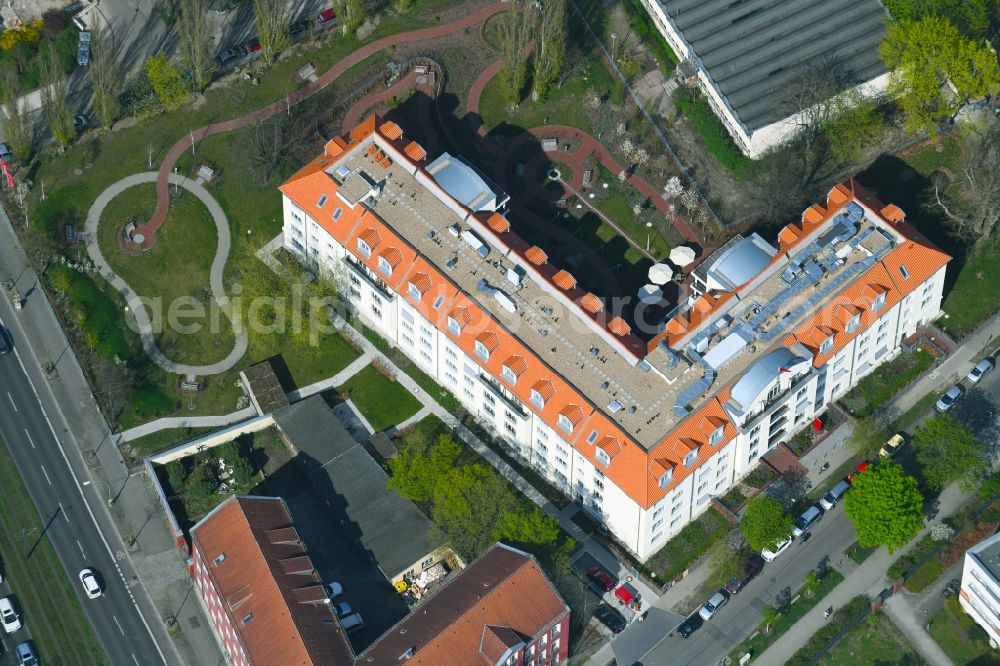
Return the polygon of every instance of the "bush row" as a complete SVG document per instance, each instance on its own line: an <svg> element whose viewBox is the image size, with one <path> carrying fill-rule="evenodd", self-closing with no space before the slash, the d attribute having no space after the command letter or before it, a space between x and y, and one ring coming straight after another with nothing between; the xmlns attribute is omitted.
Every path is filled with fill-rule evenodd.
<svg viewBox="0 0 1000 666"><path fill-rule="evenodd" d="M674 94L675 108L688 119L705 142L707 151L725 168L738 178L743 179L749 176L751 161L739 149L721 121L715 114L707 101L698 93L690 89L681 87Z"/></svg>

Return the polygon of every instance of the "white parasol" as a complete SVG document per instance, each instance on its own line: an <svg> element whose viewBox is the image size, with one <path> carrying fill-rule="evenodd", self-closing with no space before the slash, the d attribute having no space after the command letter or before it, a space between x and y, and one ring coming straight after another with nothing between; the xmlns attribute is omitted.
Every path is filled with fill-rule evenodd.
<svg viewBox="0 0 1000 666"><path fill-rule="evenodd" d="M661 288L654 284L647 284L640 288L638 292L638 297L641 303L654 304L660 302L663 296L663 293Z"/></svg>
<svg viewBox="0 0 1000 666"><path fill-rule="evenodd" d="M648 274L649 281L654 284L663 285L670 281L673 276L673 273L671 269L667 264L661 263L653 264L649 269Z"/></svg>
<svg viewBox="0 0 1000 666"><path fill-rule="evenodd" d="M669 260L677 266L682 267L687 265L693 262L696 256L695 250L686 246L679 246L672 249L669 255Z"/></svg>

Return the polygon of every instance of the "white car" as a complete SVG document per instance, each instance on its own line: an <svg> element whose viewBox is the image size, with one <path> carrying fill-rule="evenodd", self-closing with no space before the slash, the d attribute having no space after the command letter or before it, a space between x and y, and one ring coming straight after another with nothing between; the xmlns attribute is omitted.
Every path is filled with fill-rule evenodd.
<svg viewBox="0 0 1000 666"><path fill-rule="evenodd" d="M7 634L12 634L21 629L22 625L19 617L11 601L10 597L5 597L0 600L0 623L2 623L4 629Z"/></svg>
<svg viewBox="0 0 1000 666"><path fill-rule="evenodd" d="M91 568L85 568L79 573L79 578L89 599L96 599L102 595L102 589L97 579L96 573Z"/></svg>
<svg viewBox="0 0 1000 666"><path fill-rule="evenodd" d="M700 617L704 620L711 620L719 609L728 602L729 596L724 590L720 590L711 597L699 611Z"/></svg>
<svg viewBox="0 0 1000 666"><path fill-rule="evenodd" d="M331 603L335 599L339 597L343 594L343 586L338 582L325 583L323 587L327 595L327 603Z"/></svg>
<svg viewBox="0 0 1000 666"><path fill-rule="evenodd" d="M788 549L791 543L791 536L778 543L773 551L766 549L762 551L761 555L766 561L771 562Z"/></svg>
<svg viewBox="0 0 1000 666"><path fill-rule="evenodd" d="M968 380L973 383L978 383L984 374L985 374L994 368L994 363L991 358L986 358L976 364L967 375Z"/></svg>
<svg viewBox="0 0 1000 666"><path fill-rule="evenodd" d="M935 404L935 408L940 412L946 412L950 410L958 399L964 392L964 388L960 385L956 384L946 391Z"/></svg>

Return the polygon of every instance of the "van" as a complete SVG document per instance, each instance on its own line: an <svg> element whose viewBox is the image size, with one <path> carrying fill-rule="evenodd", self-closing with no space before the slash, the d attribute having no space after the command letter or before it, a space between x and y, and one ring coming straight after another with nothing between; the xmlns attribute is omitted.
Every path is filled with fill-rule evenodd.
<svg viewBox="0 0 1000 666"><path fill-rule="evenodd" d="M846 480L842 480L835 485L819 502L820 506L826 511L829 511L843 496L850 487L850 485Z"/></svg>
<svg viewBox="0 0 1000 666"><path fill-rule="evenodd" d="M795 520L793 530L793 537L799 537L819 518L822 512L816 505L810 507L801 515Z"/></svg>
<svg viewBox="0 0 1000 666"><path fill-rule="evenodd" d="M355 612L344 617L340 618L340 623L345 632L350 633L361 630L364 626L363 619L359 613Z"/></svg>

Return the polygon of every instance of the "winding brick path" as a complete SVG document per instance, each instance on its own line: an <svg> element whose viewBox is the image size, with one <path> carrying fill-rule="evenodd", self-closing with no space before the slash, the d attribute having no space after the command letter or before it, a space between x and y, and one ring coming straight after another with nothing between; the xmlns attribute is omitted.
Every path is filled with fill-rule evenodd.
<svg viewBox="0 0 1000 666"><path fill-rule="evenodd" d="M451 23L389 36L364 45L339 61L318 78L292 93L287 97L236 119L211 124L193 131L192 136L196 142L211 136L228 132L271 117L287 109L287 105L295 105L324 89L350 68L374 54L390 46L442 37L463 30L507 9L508 3L496 2ZM139 229L145 238L145 245L150 248L155 242L156 231L165 222L169 208L169 177L179 157L190 147L191 136L178 140L167 153L160 167L157 180L157 202L153 217Z"/></svg>

